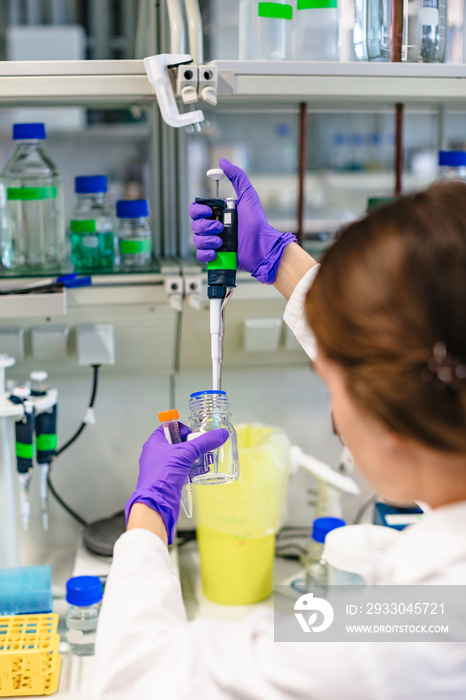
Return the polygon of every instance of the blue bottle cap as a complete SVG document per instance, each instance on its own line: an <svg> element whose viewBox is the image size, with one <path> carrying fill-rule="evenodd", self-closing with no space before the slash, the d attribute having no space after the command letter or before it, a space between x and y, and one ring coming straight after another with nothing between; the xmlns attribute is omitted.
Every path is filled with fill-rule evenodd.
<svg viewBox="0 0 466 700"><path fill-rule="evenodd" d="M148 216L149 212L148 201L144 198L139 200L119 200L116 205L116 213L118 218L136 218Z"/></svg>
<svg viewBox="0 0 466 700"><path fill-rule="evenodd" d="M22 140L37 139L41 140L46 139L45 125L42 123L19 123L13 125L13 140Z"/></svg>
<svg viewBox="0 0 466 700"><path fill-rule="evenodd" d="M98 577L90 576L79 576L68 579L66 586L66 600L69 604L77 606L87 606L97 603L102 599L103 593L102 583Z"/></svg>
<svg viewBox="0 0 466 700"><path fill-rule="evenodd" d="M222 390L204 390L206 391L201 391L190 394L190 398L199 397L197 396L212 395L212 394L219 395L226 395L226 392Z"/></svg>
<svg viewBox="0 0 466 700"><path fill-rule="evenodd" d="M439 151L439 166L444 166L457 167L466 165L466 151Z"/></svg>
<svg viewBox="0 0 466 700"><path fill-rule="evenodd" d="M339 518L331 517L321 517L315 519L313 523L312 533L312 537L315 541L320 543L324 543L326 535L332 530L346 525L346 523L343 519Z"/></svg>
<svg viewBox="0 0 466 700"><path fill-rule="evenodd" d="M107 176L103 175L95 175L91 176L77 176L75 179L75 193L102 193L107 192L108 187L107 180Z"/></svg>

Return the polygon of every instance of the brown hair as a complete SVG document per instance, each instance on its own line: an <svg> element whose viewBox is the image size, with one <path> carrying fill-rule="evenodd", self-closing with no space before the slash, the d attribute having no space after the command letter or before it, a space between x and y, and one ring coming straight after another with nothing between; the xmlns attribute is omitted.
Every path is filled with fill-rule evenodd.
<svg viewBox="0 0 466 700"><path fill-rule="evenodd" d="M436 344L444 344L450 357L466 366L466 183L450 182L435 185L424 191L377 208L364 218L347 226L324 256L321 267L306 299L307 319L323 352L343 368L351 396L359 406L375 416L397 433L413 438L434 448L454 452L466 452L466 378L444 384L428 371Z"/></svg>

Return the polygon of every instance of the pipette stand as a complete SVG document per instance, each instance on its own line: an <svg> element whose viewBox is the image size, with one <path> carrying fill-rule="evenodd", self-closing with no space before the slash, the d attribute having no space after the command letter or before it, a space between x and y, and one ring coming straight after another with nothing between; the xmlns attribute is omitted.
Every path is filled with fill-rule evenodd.
<svg viewBox="0 0 466 700"><path fill-rule="evenodd" d="M1 452L2 456L1 465L1 481L2 487L0 495L0 542L1 564L2 568L19 567L19 556L16 507L16 497L14 483L15 470L11 446L9 419L17 419L23 417L24 411L22 404L14 404L9 400L10 392L6 392L5 369L15 364L15 359L7 355L0 355L0 402ZM57 389L51 389L43 396L29 398L34 404L34 410L36 415L52 408L57 402Z"/></svg>

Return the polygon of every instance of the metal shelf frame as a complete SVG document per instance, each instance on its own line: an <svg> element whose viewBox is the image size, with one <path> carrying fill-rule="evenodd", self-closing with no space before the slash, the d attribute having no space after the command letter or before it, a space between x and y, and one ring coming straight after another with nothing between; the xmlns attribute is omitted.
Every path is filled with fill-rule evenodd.
<svg viewBox="0 0 466 700"><path fill-rule="evenodd" d="M298 100L316 103L366 106L373 105L385 105L401 102L429 105L466 103L466 64L445 64L343 63L337 62L213 61L219 70L220 104L227 103L239 97L257 102Z"/></svg>
<svg viewBox="0 0 466 700"><path fill-rule="evenodd" d="M270 102L296 100L330 104L389 104L396 102L431 105L442 103L453 104L466 103L466 64L416 64L264 61L212 61L219 68L219 106L239 101ZM146 75L142 60L90 60L78 61L0 62L0 106L20 105L134 105L154 104L156 97Z"/></svg>

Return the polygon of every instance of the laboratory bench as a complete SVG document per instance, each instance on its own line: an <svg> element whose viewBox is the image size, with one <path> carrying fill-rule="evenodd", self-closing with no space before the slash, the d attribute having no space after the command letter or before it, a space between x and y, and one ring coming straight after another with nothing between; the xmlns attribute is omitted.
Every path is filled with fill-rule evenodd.
<svg viewBox="0 0 466 700"><path fill-rule="evenodd" d="M255 605L243 606L234 606L218 605L207 600L202 593L199 571L199 556L196 542L194 541L179 547L174 546L169 549L172 568L180 578L187 615L190 620L200 616L212 619L229 621L242 620L255 608L264 606L273 607L273 597ZM90 700L95 662L94 656L80 657L71 653L67 644L64 618L68 605L62 596L54 599L54 611L60 615L58 631L62 638L59 649L62 659L59 686L54 696L62 700ZM94 555L87 551L83 544L79 541L74 562L68 561L68 571L58 572L60 582L70 576L83 575L106 576L110 570L111 558ZM274 582L281 585L293 578L298 578L303 575L298 562L277 558L275 559ZM37 699L47 697L46 696L29 696Z"/></svg>

